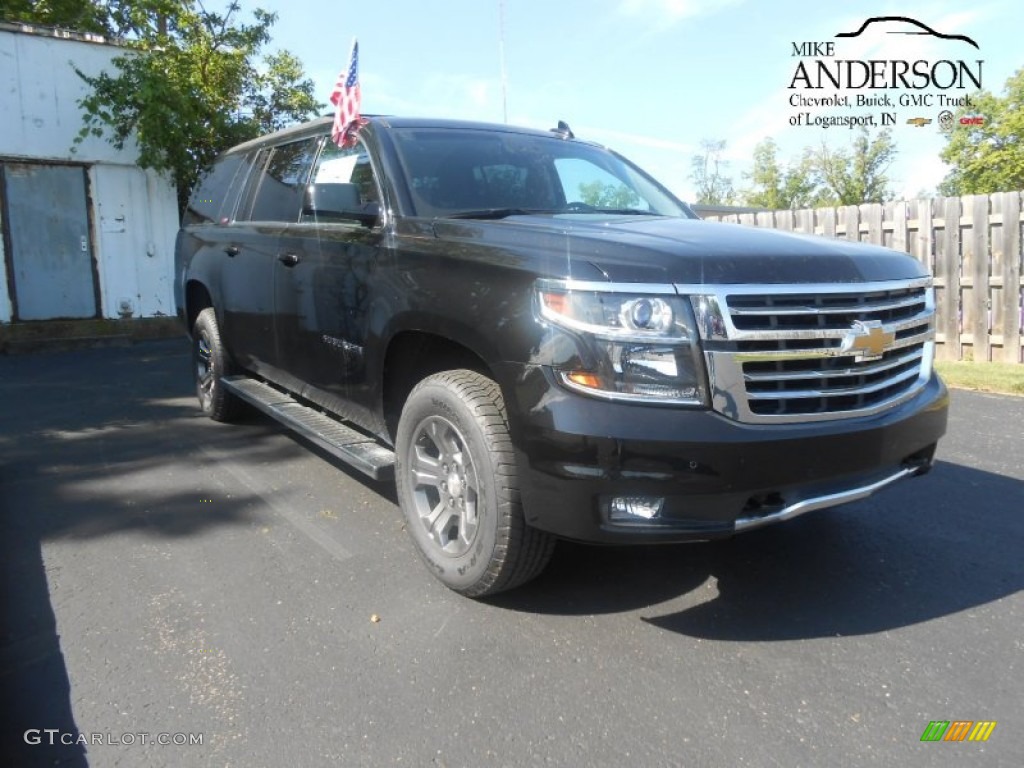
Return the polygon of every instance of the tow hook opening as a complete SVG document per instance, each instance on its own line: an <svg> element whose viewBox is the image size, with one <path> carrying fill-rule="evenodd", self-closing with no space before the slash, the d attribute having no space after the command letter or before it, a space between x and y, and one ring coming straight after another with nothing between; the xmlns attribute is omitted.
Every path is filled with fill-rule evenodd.
<svg viewBox="0 0 1024 768"><path fill-rule="evenodd" d="M752 495L746 502L741 513L743 517L753 517L753 518L765 516L778 512L785 508L786 504L785 500L780 492L776 491L772 491L767 493Z"/></svg>
<svg viewBox="0 0 1024 768"><path fill-rule="evenodd" d="M904 459L902 463L902 467L915 470L915 477L923 476L932 470L934 459L934 455L936 450L937 444L934 443L929 446L914 453Z"/></svg>

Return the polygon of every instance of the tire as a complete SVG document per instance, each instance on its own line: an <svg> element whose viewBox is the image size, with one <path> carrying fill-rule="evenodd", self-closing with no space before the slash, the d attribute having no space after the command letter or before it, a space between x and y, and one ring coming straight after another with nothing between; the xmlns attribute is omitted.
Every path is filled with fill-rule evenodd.
<svg viewBox="0 0 1024 768"><path fill-rule="evenodd" d="M411 537L431 572L450 589L470 597L484 597L516 587L537 576L549 562L555 542L551 536L526 525L521 505L518 474L503 399L496 383L482 374L467 370L453 370L429 376L412 389L402 411L396 435L396 489Z"/></svg>
<svg viewBox="0 0 1024 768"><path fill-rule="evenodd" d="M221 378L234 372L228 353L222 344L215 312L211 306L199 312L193 327L192 338L192 358L196 381L196 390L202 411L212 419L222 422L229 422L238 418L244 410L244 403L224 388Z"/></svg>

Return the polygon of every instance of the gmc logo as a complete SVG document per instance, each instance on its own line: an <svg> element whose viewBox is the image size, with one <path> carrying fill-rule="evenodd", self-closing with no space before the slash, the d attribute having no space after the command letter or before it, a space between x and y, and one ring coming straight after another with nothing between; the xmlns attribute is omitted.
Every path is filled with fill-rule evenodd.
<svg viewBox="0 0 1024 768"><path fill-rule="evenodd" d="M985 121L984 117L980 116L965 116L960 118L960 124L970 126L979 126L984 125Z"/></svg>

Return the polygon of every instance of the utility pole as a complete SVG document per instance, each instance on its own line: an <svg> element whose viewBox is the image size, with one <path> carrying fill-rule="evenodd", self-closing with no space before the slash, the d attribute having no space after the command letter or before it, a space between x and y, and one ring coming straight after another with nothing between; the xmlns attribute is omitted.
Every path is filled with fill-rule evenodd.
<svg viewBox="0 0 1024 768"><path fill-rule="evenodd" d="M507 97L507 78L505 56L505 36L504 13L504 0L499 0L499 47L501 74L502 101L504 122L508 124Z"/></svg>

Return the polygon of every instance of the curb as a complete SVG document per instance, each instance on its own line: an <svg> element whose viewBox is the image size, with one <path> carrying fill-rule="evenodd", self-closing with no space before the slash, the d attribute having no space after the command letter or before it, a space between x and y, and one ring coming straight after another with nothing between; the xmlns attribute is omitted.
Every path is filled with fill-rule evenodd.
<svg viewBox="0 0 1024 768"><path fill-rule="evenodd" d="M17 355L52 352L61 352L81 349L131 346L136 342L185 336L184 330L177 318L160 317L129 320L79 320L39 321L5 324L0 324L0 354Z"/></svg>

